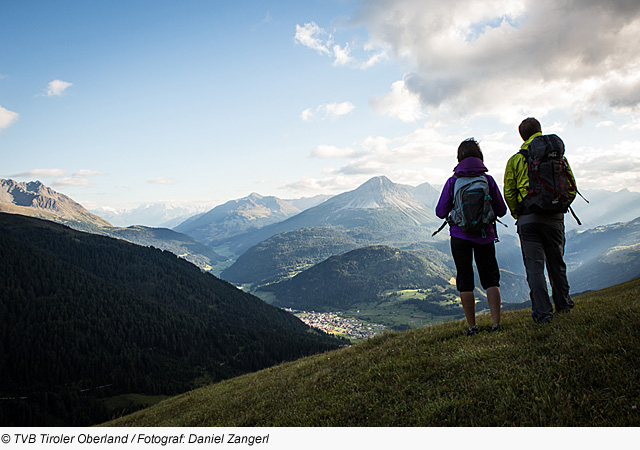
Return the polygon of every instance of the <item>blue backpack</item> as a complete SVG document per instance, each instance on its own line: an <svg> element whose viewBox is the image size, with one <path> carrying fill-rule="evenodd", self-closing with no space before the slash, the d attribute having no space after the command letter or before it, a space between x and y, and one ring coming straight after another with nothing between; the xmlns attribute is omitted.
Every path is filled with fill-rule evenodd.
<svg viewBox="0 0 640 450"><path fill-rule="evenodd" d="M492 206L489 185L485 176L477 176L475 177L458 177L455 182L453 190L453 208L445 221L437 231L433 233L433 236L443 229L446 224L456 225L466 232L474 234L479 234L483 237L486 237L486 228L494 224L497 219Z"/></svg>

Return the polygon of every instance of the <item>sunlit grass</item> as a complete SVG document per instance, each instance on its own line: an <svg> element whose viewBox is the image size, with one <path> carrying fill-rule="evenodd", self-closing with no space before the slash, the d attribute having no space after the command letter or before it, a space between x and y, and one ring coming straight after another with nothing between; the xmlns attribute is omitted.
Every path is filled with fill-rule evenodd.
<svg viewBox="0 0 640 450"><path fill-rule="evenodd" d="M551 324L535 325L526 310L503 313L503 331L489 334L490 318L483 314L477 319L482 332L474 337L464 336L464 321L449 322L403 333L390 332L351 347L307 358L215 384L165 401L155 406L109 423L118 426L496 426L640 426L640 414L631 407L640 403L640 280L578 297L573 313L555 316Z"/></svg>

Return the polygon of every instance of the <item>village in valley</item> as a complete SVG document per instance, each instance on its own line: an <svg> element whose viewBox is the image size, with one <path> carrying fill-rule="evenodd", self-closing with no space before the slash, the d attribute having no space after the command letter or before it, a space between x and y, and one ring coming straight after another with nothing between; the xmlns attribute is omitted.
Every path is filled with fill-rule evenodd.
<svg viewBox="0 0 640 450"><path fill-rule="evenodd" d="M322 313L292 310L287 309L309 326L319 329L327 333L339 335L354 341L368 339L382 332L387 328L383 325L377 324L366 324L356 319L341 317L339 312Z"/></svg>

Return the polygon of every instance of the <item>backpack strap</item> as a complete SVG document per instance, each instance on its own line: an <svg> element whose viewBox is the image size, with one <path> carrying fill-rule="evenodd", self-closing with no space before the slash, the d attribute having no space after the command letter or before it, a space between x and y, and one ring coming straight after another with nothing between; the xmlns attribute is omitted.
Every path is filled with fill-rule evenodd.
<svg viewBox="0 0 640 450"><path fill-rule="evenodd" d="M579 219L573 210L571 206L569 206L569 210L576 221L578 225L582 225L581 221Z"/></svg>
<svg viewBox="0 0 640 450"><path fill-rule="evenodd" d="M432 237L439 233L448 223L447 219L446 221L445 219L443 223L432 235Z"/></svg>

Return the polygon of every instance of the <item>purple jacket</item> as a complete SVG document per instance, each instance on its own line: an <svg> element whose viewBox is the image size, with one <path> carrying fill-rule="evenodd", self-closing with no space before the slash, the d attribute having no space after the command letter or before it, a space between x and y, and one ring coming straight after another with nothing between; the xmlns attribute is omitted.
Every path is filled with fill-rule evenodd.
<svg viewBox="0 0 640 450"><path fill-rule="evenodd" d="M501 217L505 215L507 211L507 207L496 183L492 176L485 173L488 171L481 159L473 157L468 157L461 162L455 167L454 172L455 176L450 177L447 181L443 189L435 211L437 216L442 219L445 219L453 208L453 194L456 177L468 177L484 175L488 182L490 191L492 207L497 217ZM464 232L456 225L450 225L450 236L469 240L479 244L487 244L495 241L495 226L486 228L486 237L484 238L476 234L472 234Z"/></svg>

